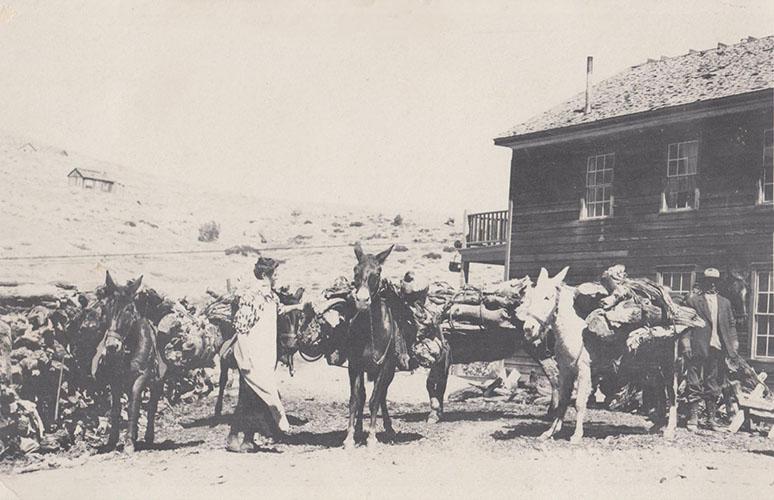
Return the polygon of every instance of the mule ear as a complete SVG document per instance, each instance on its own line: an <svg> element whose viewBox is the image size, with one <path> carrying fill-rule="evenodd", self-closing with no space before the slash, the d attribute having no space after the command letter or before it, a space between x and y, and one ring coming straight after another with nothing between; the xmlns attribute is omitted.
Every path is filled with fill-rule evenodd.
<svg viewBox="0 0 774 500"><path fill-rule="evenodd" d="M293 296L296 302L300 303L301 300L305 291L304 287L299 287Z"/></svg>
<svg viewBox="0 0 774 500"><path fill-rule="evenodd" d="M115 292L118 288L112 278L109 272L110 271L106 271L106 282L105 280L106 290L110 293L111 293Z"/></svg>
<svg viewBox="0 0 774 500"><path fill-rule="evenodd" d="M360 242L356 242L354 246L354 252L359 263L362 262L363 258L364 258L364 253L360 244Z"/></svg>
<svg viewBox="0 0 774 500"><path fill-rule="evenodd" d="M543 267L542 266L538 277L536 281L536 284L540 283L548 279L549 279L548 271Z"/></svg>
<svg viewBox="0 0 774 500"><path fill-rule="evenodd" d="M128 292L130 296L134 296L137 292L138 291L142 281L143 277L142 275L137 279L129 286L128 291Z"/></svg>
<svg viewBox="0 0 774 500"><path fill-rule="evenodd" d="M564 268L551 279L556 283L559 284L563 282L566 276L569 269L569 266L567 266Z"/></svg>
<svg viewBox="0 0 774 500"><path fill-rule="evenodd" d="M384 251L383 251L376 255L376 258L379 263L379 264L383 264L393 249L395 245L391 245L389 248Z"/></svg>

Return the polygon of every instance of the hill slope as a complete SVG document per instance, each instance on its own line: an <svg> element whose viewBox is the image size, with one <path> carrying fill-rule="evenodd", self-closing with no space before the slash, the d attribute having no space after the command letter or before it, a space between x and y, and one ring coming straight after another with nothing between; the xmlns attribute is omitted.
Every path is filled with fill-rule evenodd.
<svg viewBox="0 0 774 500"><path fill-rule="evenodd" d="M78 258L49 258L29 260L0 260L0 280L37 282L64 280L89 288L103 282L106 268L121 281L143 274L146 284L174 296L202 294L206 289L223 290L227 280L250 275L255 256L227 255L220 250L240 244L269 249L263 254L284 260L279 277L280 283L319 291L340 275L351 275L354 259L350 246L360 240L367 251L379 251L396 242L408 248L392 254L385 267L385 275L397 278L410 268L427 280L445 280L457 285L458 277L447 270L454 253L442 251L462 236L457 228L445 224L445 216L406 212L395 206L394 213L379 213L373 210L332 205L300 205L226 193L210 192L186 184L183 180L137 172L129 168L93 160L69 151L27 140L5 136L0 138L0 172L5 188L0 199L0 257L74 256ZM66 175L76 166L108 172L124 185L115 193L102 193L68 186ZM198 241L199 227L211 220L220 225L219 240L208 243ZM476 269L476 279L499 280L501 268ZM395 215L401 213L405 222L398 226L392 224ZM422 257L430 252L442 255L439 260Z"/></svg>

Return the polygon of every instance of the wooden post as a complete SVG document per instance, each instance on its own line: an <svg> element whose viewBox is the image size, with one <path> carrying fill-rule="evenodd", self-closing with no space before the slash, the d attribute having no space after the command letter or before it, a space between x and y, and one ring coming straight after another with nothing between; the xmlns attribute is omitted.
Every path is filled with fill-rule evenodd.
<svg viewBox="0 0 774 500"><path fill-rule="evenodd" d="M504 266L504 280L507 281L510 279L510 263L512 239L512 231L513 209L513 200L509 198L509 205L507 217L507 221L505 230L506 242Z"/></svg>
<svg viewBox="0 0 774 500"><path fill-rule="evenodd" d="M227 294L230 294L232 289L231 285L231 281L228 277L226 280L226 286Z"/></svg>
<svg viewBox="0 0 774 500"><path fill-rule="evenodd" d="M461 249L467 248L468 221L468 217L467 210L463 210L463 221L462 232ZM465 262L461 251L460 282L460 286L461 286L467 283L469 268L469 263Z"/></svg>

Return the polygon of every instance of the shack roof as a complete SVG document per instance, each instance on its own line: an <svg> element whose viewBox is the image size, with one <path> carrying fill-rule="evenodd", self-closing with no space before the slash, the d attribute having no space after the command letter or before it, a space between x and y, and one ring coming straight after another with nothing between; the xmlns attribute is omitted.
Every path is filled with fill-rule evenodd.
<svg viewBox="0 0 774 500"><path fill-rule="evenodd" d="M73 169L68 175L68 177L74 176L75 173L85 179L90 179L97 180L105 182L113 183L116 181L106 173L95 170L78 167Z"/></svg>
<svg viewBox="0 0 774 500"><path fill-rule="evenodd" d="M700 51L691 51L687 54L674 57L664 57L629 68L592 86L591 111L584 115L585 91L576 95L569 100L512 128L503 134L500 139L598 121L611 118L774 88L774 36L757 39L751 37L733 45L718 44L717 48Z"/></svg>

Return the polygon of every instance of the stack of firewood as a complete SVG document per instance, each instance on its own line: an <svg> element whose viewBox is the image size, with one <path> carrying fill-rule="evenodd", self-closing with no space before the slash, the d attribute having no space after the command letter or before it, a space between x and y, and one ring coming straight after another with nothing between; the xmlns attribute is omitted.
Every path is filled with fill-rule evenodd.
<svg viewBox="0 0 774 500"><path fill-rule="evenodd" d="M601 339L611 340L620 335L627 335L626 344L629 350L635 351L643 344L661 339L674 339L687 328L704 327L704 323L694 309L674 303L666 289L646 278L628 278L623 265L616 265L606 270L600 278L599 283L584 283L578 287L580 293L593 298L598 307L591 311L586 317L587 329Z"/></svg>
<svg viewBox="0 0 774 500"><path fill-rule="evenodd" d="M0 287L0 455L45 450L56 444L56 440L44 439L44 430L67 426L77 428L78 409L84 407L82 398L76 390L79 380L78 368L70 348L78 332L70 327L82 316L83 306L89 303L89 296L75 292L72 287L61 285L6 285Z"/></svg>

